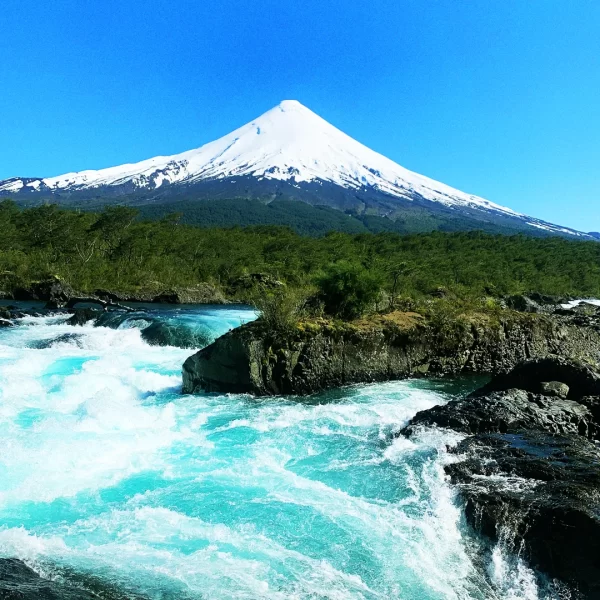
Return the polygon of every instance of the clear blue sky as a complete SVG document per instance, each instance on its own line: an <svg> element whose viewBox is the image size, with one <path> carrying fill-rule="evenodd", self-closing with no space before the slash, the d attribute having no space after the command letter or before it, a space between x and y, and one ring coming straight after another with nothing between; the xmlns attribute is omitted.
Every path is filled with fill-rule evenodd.
<svg viewBox="0 0 600 600"><path fill-rule="evenodd" d="M285 99L296 99L360 141L410 169L540 218L585 230L600 230L600 0L223 0L209 3L202 0L2 0L0 15L0 176L50 176L88 168L100 168L191 149L231 131Z"/></svg>

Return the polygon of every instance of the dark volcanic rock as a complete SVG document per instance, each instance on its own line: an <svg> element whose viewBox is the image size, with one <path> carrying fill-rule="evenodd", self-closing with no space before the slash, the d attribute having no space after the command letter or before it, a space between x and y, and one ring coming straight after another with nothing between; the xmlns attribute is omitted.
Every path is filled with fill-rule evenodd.
<svg viewBox="0 0 600 600"><path fill-rule="evenodd" d="M542 382L561 382L569 387L568 397L572 399L579 399L584 396L593 396L600 395L600 376L595 365L570 358L555 356L547 356L526 361L519 364L512 370L506 373L497 375L490 383L475 393L479 395L486 395L493 391L499 391L517 388L537 393L542 392Z"/></svg>
<svg viewBox="0 0 600 600"><path fill-rule="evenodd" d="M548 382L540 382L540 391L542 395L549 396L555 396L563 399L568 397L569 392L569 388L566 384L556 381L552 381Z"/></svg>
<svg viewBox="0 0 600 600"><path fill-rule="evenodd" d="M538 293L539 292L534 292L529 294L528 293L528 297L539 305L544 306L556 307L562 304L569 302L573 298L562 296L556 296Z"/></svg>
<svg viewBox="0 0 600 600"><path fill-rule="evenodd" d="M587 302L583 301L578 304L570 309L569 310L573 313L581 315L585 315L592 316L600 315L600 306Z"/></svg>
<svg viewBox="0 0 600 600"><path fill-rule="evenodd" d="M555 315L564 317L566 321L578 326L588 328L596 331L600 331L600 306L584 302L583 302L573 307L567 308L557 308L554 312Z"/></svg>
<svg viewBox="0 0 600 600"><path fill-rule="evenodd" d="M584 396L577 401L589 409L595 420L600 425L600 395L598 396Z"/></svg>
<svg viewBox="0 0 600 600"><path fill-rule="evenodd" d="M13 316L8 308L0 307L0 328L4 328L13 326L12 320Z"/></svg>
<svg viewBox="0 0 600 600"><path fill-rule="evenodd" d="M475 396L458 400L417 413L404 433L411 433L416 426L438 426L469 434L488 433L518 433L531 430L537 430L559 434L574 434L592 438L596 436L598 428L589 409L580 403L560 398L548 397L517 389L512 389L507 391L493 392L487 396Z"/></svg>
<svg viewBox="0 0 600 600"><path fill-rule="evenodd" d="M84 308L82 309L76 309L71 317L67 320L67 324L75 326L80 326L85 324L90 321L98 319L104 312L96 309L88 308Z"/></svg>
<svg viewBox="0 0 600 600"><path fill-rule="evenodd" d="M505 302L506 306L510 309L528 313L538 313L542 311L540 304L539 304L527 296L523 295L513 295L505 298Z"/></svg>
<svg viewBox="0 0 600 600"><path fill-rule="evenodd" d="M468 397L418 413L402 433L410 435L419 427L432 425L451 429L470 435L453 450L461 459L445 468L453 483L458 485L465 504L467 520L476 529L490 538L512 546L512 550L523 555L539 570L568 584L588 598L600 598L600 449L596 441L600 436L600 395L598 389L600 374L588 364L553 356L524 362L509 372L497 376L487 385ZM540 390L550 392L552 396L535 393ZM548 381L549 375L560 381Z"/></svg>
<svg viewBox="0 0 600 600"><path fill-rule="evenodd" d="M220 289L213 285L208 283L202 283L193 287L187 288L177 288L163 292L153 297L152 302L156 303L177 304L226 304L228 302Z"/></svg>
<svg viewBox="0 0 600 600"><path fill-rule="evenodd" d="M24 301L45 301L55 303L59 307L64 305L74 294L73 289L66 283L57 277L51 277L42 281L33 283L27 288L19 288L15 289L13 296L15 300Z"/></svg>
<svg viewBox="0 0 600 600"><path fill-rule="evenodd" d="M93 295L100 299L114 303L131 302L137 302L148 303L153 301L154 294L148 292L128 293L115 292L113 291L102 289L95 290Z"/></svg>
<svg viewBox="0 0 600 600"><path fill-rule="evenodd" d="M168 346L173 346L183 348L192 348L205 347L213 338L209 330L200 329L194 330L182 324L160 321L154 321L142 330L141 335L143 339L151 345Z"/></svg>
<svg viewBox="0 0 600 600"><path fill-rule="evenodd" d="M245 392L259 395L306 394L343 385L428 375L441 376L462 373L496 373L509 370L521 361L534 357L544 357L550 354L561 354L589 359L600 355L600 333L571 325L545 315L528 315L506 310L502 318L493 320L483 317L459 323L454 327L425 322L420 315L399 312L381 316L380 320L342 324L317 321L299 324L296 329L282 333L269 330L261 320L233 330L187 360L183 367L183 393L193 393L199 390L236 393ZM572 387L572 383L554 374L545 375L540 381L560 381ZM587 395L598 395L593 391L587 391Z"/></svg>
<svg viewBox="0 0 600 600"><path fill-rule="evenodd" d="M44 309L51 310L62 308L64 304L63 303L56 300L50 300L48 301L47 301L44 307Z"/></svg>
<svg viewBox="0 0 600 600"><path fill-rule="evenodd" d="M98 600L100 596L79 588L55 581L51 581L41 577L33 570L18 559L5 558L0 560L0 600Z"/></svg>
<svg viewBox="0 0 600 600"><path fill-rule="evenodd" d="M524 556L535 568L569 584L589 598L600 598L600 451L596 445L580 436L563 436L531 431L516 435L481 435L470 437L459 444L454 451L464 456L462 461L446 467L452 482L459 486L465 505L467 521L477 530L493 539L499 539L513 547L508 549L518 552L524 544Z"/></svg>

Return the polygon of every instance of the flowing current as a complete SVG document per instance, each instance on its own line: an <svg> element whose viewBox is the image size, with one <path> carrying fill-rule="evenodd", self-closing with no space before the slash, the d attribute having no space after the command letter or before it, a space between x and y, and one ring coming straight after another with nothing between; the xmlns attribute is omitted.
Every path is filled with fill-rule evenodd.
<svg viewBox="0 0 600 600"><path fill-rule="evenodd" d="M176 346L206 343L255 316L246 308L205 307L162 310L108 317L101 323L74 327L65 323L66 316L25 317L15 326L0 331L0 557L19 557L47 577L90 576L133 597L160 599L434 599L543 598L532 572L517 559L507 559L498 547L485 553L463 524L459 502L444 476L443 466L452 458L445 449L459 438L436 430L425 430L414 441L392 436L418 411L446 401L468 384L410 381L351 387L304 399L257 399L242 395L180 395L182 362L195 350ZM169 346L154 345L161 325Z"/></svg>

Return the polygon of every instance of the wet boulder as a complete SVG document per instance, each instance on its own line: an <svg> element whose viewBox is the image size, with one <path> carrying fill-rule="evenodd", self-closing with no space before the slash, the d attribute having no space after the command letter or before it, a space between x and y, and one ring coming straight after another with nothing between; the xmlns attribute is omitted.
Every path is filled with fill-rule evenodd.
<svg viewBox="0 0 600 600"><path fill-rule="evenodd" d="M166 346L171 346L183 348L202 348L213 342L213 336L209 330L202 328L195 328L181 324L171 322L155 321L142 329L141 334L142 338L151 345Z"/></svg>
<svg viewBox="0 0 600 600"><path fill-rule="evenodd" d="M0 307L0 327L8 327L12 325L11 318L12 320L13 316L11 312L8 308L4 307Z"/></svg>
<svg viewBox="0 0 600 600"><path fill-rule="evenodd" d="M554 396L565 399L569 393L569 386L561 382L555 381L548 382L540 382L540 391L542 395L551 397Z"/></svg>
<svg viewBox="0 0 600 600"><path fill-rule="evenodd" d="M569 388L568 397L575 400L588 396L600 395L600 375L597 365L569 358L558 356L548 356L521 362L513 369L505 373L498 374L485 386L479 389L475 394L480 396L484 396L495 391L504 391L512 388L516 388L534 393L542 393L542 383L547 382L560 382Z"/></svg>
<svg viewBox="0 0 600 600"><path fill-rule="evenodd" d="M586 598L600 598L600 514L598 510L600 499L600 451L595 444L580 436L549 435L541 432L530 431L517 435L483 434L467 438L453 450L464 459L445 468L451 480L459 489L465 505L466 518L472 527L483 535L494 540L502 540L508 550L521 555L535 568L576 588Z"/></svg>
<svg viewBox="0 0 600 600"><path fill-rule="evenodd" d="M595 437L598 431L598 427L589 408L577 402L561 398L549 397L518 389L512 389L505 391L493 392L486 396L472 396L468 398L452 401L445 405L436 407L417 413L403 433L411 434L417 426L435 426L452 429L465 434L498 433L519 433L525 431L543 431L549 433L583 435L589 438Z"/></svg>
<svg viewBox="0 0 600 600"><path fill-rule="evenodd" d="M43 578L32 569L20 560L12 558L1 558L0 563L0 599L5 600L98 600L99 596L84 589L61 582Z"/></svg>
<svg viewBox="0 0 600 600"><path fill-rule="evenodd" d="M527 559L533 567L581 592L585 598L600 598L600 449L597 444L600 428L600 375L592 364L552 356L521 363L509 372L494 377L489 384L467 397L418 413L402 433L412 435L418 427L433 426L449 428L467 435L452 451L461 458L445 467L464 502L467 520L472 527L495 542L501 541L510 550Z"/></svg>
<svg viewBox="0 0 600 600"><path fill-rule="evenodd" d="M67 324L75 326L81 326L91 321L98 319L103 313L103 312L96 309L88 308L84 308L82 309L76 309L71 317L67 320Z"/></svg>

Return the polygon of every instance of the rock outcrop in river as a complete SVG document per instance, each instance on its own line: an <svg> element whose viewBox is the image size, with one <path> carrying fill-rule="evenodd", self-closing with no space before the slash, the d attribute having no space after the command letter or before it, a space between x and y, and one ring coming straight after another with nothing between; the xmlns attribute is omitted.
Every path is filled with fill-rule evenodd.
<svg viewBox="0 0 600 600"><path fill-rule="evenodd" d="M37 573L20 560L11 558L2 558L0 562L0 599L5 600L98 600L103 597L89 591L58 581L43 578Z"/></svg>
<svg viewBox="0 0 600 600"><path fill-rule="evenodd" d="M468 435L453 451L461 459L445 468L451 480L459 489L470 525L485 536L505 545L506 550L519 553L540 571L567 584L586 598L600 597L600 417L600 376L597 366L557 357L547 357L541 360L526 361L507 374L500 375L470 396L418 413L402 433L409 436L424 426L449 428Z"/></svg>
<svg viewBox="0 0 600 600"><path fill-rule="evenodd" d="M284 333L271 330L260 320L231 331L188 359L183 366L183 391L190 394L199 391L245 393L260 395L307 394L348 384L389 380L417 376L455 375L462 372L479 373L496 373L508 370L522 360L554 354L585 359L600 355L600 333L596 328L573 322L574 316L527 314L504 309L500 314L475 313L453 321L428 320L416 313L397 312L351 323L337 323L321 319L302 323Z"/></svg>
<svg viewBox="0 0 600 600"><path fill-rule="evenodd" d="M50 567L49 571L53 573L52 577L41 575L21 560L16 558L0 558L0 600L150 600L147 596L141 594L125 588L121 589L120 585L116 582L112 583L92 574ZM181 600L190 600L188 595L180 595ZM42 572L46 572L46 568L41 568Z"/></svg>

